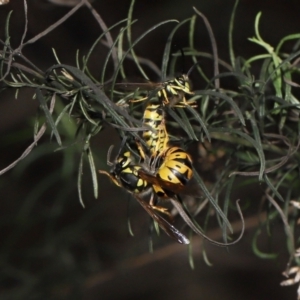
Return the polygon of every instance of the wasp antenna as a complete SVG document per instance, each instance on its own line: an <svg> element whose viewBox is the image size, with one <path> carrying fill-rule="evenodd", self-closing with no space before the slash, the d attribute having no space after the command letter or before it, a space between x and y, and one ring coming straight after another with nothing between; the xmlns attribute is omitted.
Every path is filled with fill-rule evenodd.
<svg viewBox="0 0 300 300"><path fill-rule="evenodd" d="M182 48L180 48L180 50L182 58L182 75L184 73L185 65L185 57L184 52Z"/></svg>
<svg viewBox="0 0 300 300"><path fill-rule="evenodd" d="M111 155L111 153L114 147L114 145L111 145L109 148L107 155L107 165L112 166L113 166L113 162L110 161Z"/></svg>
<svg viewBox="0 0 300 300"><path fill-rule="evenodd" d="M197 62L190 68L186 74L188 77L190 74L196 66L200 64L200 61Z"/></svg>
<svg viewBox="0 0 300 300"><path fill-rule="evenodd" d="M120 156L125 147L126 141L127 141L127 137L125 136L124 135L122 142L120 146L119 153L118 151L117 157L121 157Z"/></svg>

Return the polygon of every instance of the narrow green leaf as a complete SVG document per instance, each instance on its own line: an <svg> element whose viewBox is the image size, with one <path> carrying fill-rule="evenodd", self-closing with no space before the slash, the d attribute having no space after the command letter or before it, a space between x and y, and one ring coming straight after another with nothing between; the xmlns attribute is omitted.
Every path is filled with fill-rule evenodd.
<svg viewBox="0 0 300 300"><path fill-rule="evenodd" d="M80 158L79 165L77 181L77 188L78 192L79 200L83 208L85 208L85 207L82 196L82 183L83 167L83 163L84 151L82 151Z"/></svg>
<svg viewBox="0 0 300 300"><path fill-rule="evenodd" d="M223 211L224 214L227 218L228 212L228 210L230 202L230 197L234 181L235 181L235 176L232 176L229 180L227 186L226 193L224 198L224 202ZM223 238L224 242L227 242L227 225L226 227L223 221L222 231L223 233Z"/></svg>
<svg viewBox="0 0 300 300"><path fill-rule="evenodd" d="M179 28L187 22L191 20L191 18L189 18L182 21L174 27L174 28L168 37L165 47L163 55L162 62L161 72L162 76L161 80L164 81L166 80L168 63L169 61L170 52L172 40L174 35ZM179 21L173 20L177 22Z"/></svg>
<svg viewBox="0 0 300 300"><path fill-rule="evenodd" d="M72 103L70 103L66 105L61 111L55 121L55 126L57 127L63 117L66 113L69 108L71 107ZM53 133L53 132L52 130L50 137L51 140Z"/></svg>
<svg viewBox="0 0 300 300"><path fill-rule="evenodd" d="M205 124L203 119L201 117L196 111L193 107L189 106L187 106L187 110L192 114L199 123L201 128L202 128L209 142L211 142L211 138L208 130Z"/></svg>
<svg viewBox="0 0 300 300"><path fill-rule="evenodd" d="M236 11L239 1L240 0L236 0L231 14L229 26L229 38L228 36L229 44L229 52L231 64L235 70L235 57L233 45L233 32L235 16Z"/></svg>
<svg viewBox="0 0 300 300"><path fill-rule="evenodd" d="M123 64L123 62L133 47L139 42L148 34L153 31L157 28L165 24L172 22L178 22L175 20L167 20L162 22L161 22L153 26L145 32L139 37L131 44L129 49L125 52L122 58L119 63L119 64L114 73L114 75L112 79L112 86L114 86L115 85L119 70Z"/></svg>
<svg viewBox="0 0 300 300"><path fill-rule="evenodd" d="M230 231L232 234L232 228L226 216L215 200L210 193L206 187L203 181L196 170L193 168L193 175L199 186L202 190L212 205L215 209L218 215L219 215Z"/></svg>
<svg viewBox="0 0 300 300"><path fill-rule="evenodd" d="M88 158L89 163L92 177L93 186L94 192L94 196L96 200L98 197L98 184L96 168L95 166L93 157L92 152L90 147L88 147L88 149L86 151Z"/></svg>
<svg viewBox="0 0 300 300"><path fill-rule="evenodd" d="M128 19L127 24L128 22L127 31L127 36L130 52L135 63L142 76L146 79L149 80L149 79L142 67L136 55L133 46L132 48L131 30L132 19L133 9L135 1L133 0L132 0L130 6L128 13Z"/></svg>
<svg viewBox="0 0 300 300"><path fill-rule="evenodd" d="M265 253L259 250L258 245L257 239L261 233L261 229L259 227L256 231L252 241L252 247L253 251L259 258L266 259L274 259L278 257L278 254L272 253Z"/></svg>
<svg viewBox="0 0 300 300"><path fill-rule="evenodd" d="M114 41L112 46L109 50L106 56L103 66L102 70L100 83L103 85L104 83L105 77L105 73L107 69L107 66L109 62L109 58L111 57L115 47L118 42L118 53L121 54L123 52L121 46L122 48L122 45L123 35L127 28L128 27L123 27L125 28L121 28L121 29L115 41ZM123 64L121 64L120 66L121 70L123 68ZM113 90L114 85L113 83L112 88ZM135 22L134 20L133 23ZM120 51L121 53L119 53ZM119 58L119 55L118 56Z"/></svg>
<svg viewBox="0 0 300 300"><path fill-rule="evenodd" d="M211 267L214 265L209 261L207 254L207 253L204 248L202 252L203 256L202 254L205 263L207 263L205 264Z"/></svg>
<svg viewBox="0 0 300 300"><path fill-rule="evenodd" d="M193 140L198 141L198 139L194 131L189 119L188 118L185 112L184 108L177 108L177 110L179 113L183 121L186 126L188 133L189 131L189 136L191 136ZM189 107L188 105L187 108Z"/></svg>
<svg viewBox="0 0 300 300"><path fill-rule="evenodd" d="M5 23L5 36L6 44L9 44L10 37L9 28L9 24L11 16L13 12L12 10L8 13Z"/></svg>
<svg viewBox="0 0 300 300"><path fill-rule="evenodd" d="M64 68L70 72L74 77L79 79L84 85L90 87L94 93L88 93L89 97L93 99L103 106L111 115L114 120L118 123L125 128L131 128L124 120L120 115L124 116L127 120L132 122L132 123L140 125L140 127L144 127L141 121L135 119L129 115L127 111L118 106L109 99L104 93L104 92L97 87L82 71L74 67L67 65L61 64L63 65L55 65L48 69L47 73L50 73L53 69L60 68ZM130 131L133 136L140 140L140 136L134 131Z"/></svg>
<svg viewBox="0 0 300 300"><path fill-rule="evenodd" d="M211 90L198 90L194 92L197 95L207 95L222 99L229 103L236 113L242 124L243 125L245 126L245 120L243 115L236 103L234 102L232 98L222 93L213 91Z"/></svg>
<svg viewBox="0 0 300 300"><path fill-rule="evenodd" d="M195 268L195 266L193 256L193 247L192 242L188 244L188 258L189 264L191 269L194 270ZM191 242L192 238L192 232L190 229L189 239Z"/></svg>
<svg viewBox="0 0 300 300"><path fill-rule="evenodd" d="M45 100L43 95L42 94L40 89L38 87L36 90L36 94L38 99L40 103L40 105L45 114L47 121L51 128L53 133L56 138L57 142L59 145L60 147L62 144L61 139L59 133L57 129L54 121L50 112L48 108ZM53 97L56 97L54 93Z"/></svg>
<svg viewBox="0 0 300 300"><path fill-rule="evenodd" d="M270 180L267 174L264 174L264 179L266 183L269 187L272 192L277 196L280 201L285 202L283 198L279 192L277 190Z"/></svg>
<svg viewBox="0 0 300 300"><path fill-rule="evenodd" d="M168 114L177 122L180 127L181 128L187 133L188 137L192 140L194 139L189 130L187 124L182 121L182 120L176 113L173 109L168 107L167 110Z"/></svg>
<svg viewBox="0 0 300 300"><path fill-rule="evenodd" d="M298 33L294 34L291 34L281 39L276 48L275 52L278 56L280 53L279 53L282 46L286 41L293 40L295 39L298 40L300 39L300 34Z"/></svg>
<svg viewBox="0 0 300 300"><path fill-rule="evenodd" d="M232 128L208 128L210 133L215 132L227 132L229 133L238 135L242 137L252 145L256 150L260 159L260 161L264 161L264 155L262 151L261 152L260 147L256 141L251 137L243 132L240 131Z"/></svg>
<svg viewBox="0 0 300 300"><path fill-rule="evenodd" d="M87 54L83 64L82 71L85 72L87 68L87 64L89 60L89 59L93 52L96 47L103 37L114 28L126 21L126 19L124 19L116 23L103 32L95 41L89 50ZM109 52L110 54L112 51L112 49L110 49ZM106 61L104 65L108 64L107 63ZM104 66L103 68L105 69Z"/></svg>
<svg viewBox="0 0 300 300"><path fill-rule="evenodd" d="M131 224L130 217L130 205L131 195L129 194L128 193L127 209L127 225L129 233L131 236L135 236L134 235Z"/></svg>
<svg viewBox="0 0 300 300"><path fill-rule="evenodd" d="M259 181L261 181L265 170L266 163L264 153L262 146L262 142L260 137L260 133L255 119L253 115L253 113L246 112L246 115L250 121L252 128L254 137L257 145L256 150L258 153L260 160L260 166Z"/></svg>

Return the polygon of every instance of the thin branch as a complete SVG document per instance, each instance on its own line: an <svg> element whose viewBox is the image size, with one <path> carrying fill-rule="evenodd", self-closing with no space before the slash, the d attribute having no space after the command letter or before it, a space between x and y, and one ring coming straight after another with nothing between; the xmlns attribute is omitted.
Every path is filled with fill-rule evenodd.
<svg viewBox="0 0 300 300"><path fill-rule="evenodd" d="M160 77L161 77L161 71L157 65L149 59L138 56L135 57L138 59L139 63L143 64L147 66ZM101 41L102 44L108 47L110 47L109 43L105 42L106 41ZM133 60L133 58L131 54L129 52L126 57L127 58ZM123 50L122 53L122 55L124 55L126 51ZM116 46L114 49L117 50Z"/></svg>
<svg viewBox="0 0 300 300"><path fill-rule="evenodd" d="M194 7L193 8L194 10L203 20L207 29L211 42L213 55L214 59L214 77L218 76L219 74L218 55L217 44L214 36L213 31L207 18L199 11ZM215 84L215 89L218 90L219 90L220 86L220 82L219 78L216 78L214 82Z"/></svg>
<svg viewBox="0 0 300 300"><path fill-rule="evenodd" d="M25 38L27 33L28 27L28 11L27 2L28 1L24 0L24 13L25 19L24 30L21 40L19 48L20 47L21 47L22 44L23 46L24 40Z"/></svg>
<svg viewBox="0 0 300 300"><path fill-rule="evenodd" d="M72 9L64 16L56 22L50 26L45 30L23 44L21 46L20 44L20 49L29 44L35 43L36 41L50 33L51 31L55 29L60 25L63 23L70 17L80 8L84 5L86 1L84 0L82 0Z"/></svg>
<svg viewBox="0 0 300 300"><path fill-rule="evenodd" d="M92 6L88 0L83 0L83 1L87 7L91 10L91 12L95 18L98 22L103 32L107 32L105 34L109 48L111 48L112 47L114 42L113 41L112 37L106 25L101 17L98 13ZM114 47L112 50L112 56L114 65L114 69L116 70L118 65L118 60L117 51Z"/></svg>
<svg viewBox="0 0 300 300"><path fill-rule="evenodd" d="M0 175L4 174L6 172L14 167L30 153L37 144L37 143L43 135L45 132L47 126L45 122L41 127L37 134L35 135L34 140L25 150L20 157L8 166L0 171ZM51 100L50 106L49 110L51 114L53 113L55 102L56 95L54 94Z"/></svg>

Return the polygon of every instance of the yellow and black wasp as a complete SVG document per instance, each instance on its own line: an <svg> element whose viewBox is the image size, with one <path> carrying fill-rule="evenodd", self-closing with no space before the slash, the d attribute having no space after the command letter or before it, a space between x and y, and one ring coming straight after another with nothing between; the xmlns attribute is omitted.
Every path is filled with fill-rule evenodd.
<svg viewBox="0 0 300 300"><path fill-rule="evenodd" d="M242 214L237 200L237 209L242 221L242 230L239 237L235 241L228 243L221 243L213 240L206 236L195 222L190 214L182 204L182 201L178 194L186 193L186 185L191 180L193 175L192 162L190 155L182 149L172 146L165 150L164 154L159 157L163 161L154 172L151 165L150 170L144 166L138 169L138 177L148 184L151 184L153 193L159 198L169 200L177 210L179 214L185 222L196 234L201 236L213 244L221 247L225 247L236 244L242 237L244 233L244 223Z"/></svg>
<svg viewBox="0 0 300 300"><path fill-rule="evenodd" d="M162 105L150 103L147 106L144 112L143 119L143 124L150 127L151 130L147 130L143 132L142 136L146 143L149 151L151 155L156 155L163 152L166 149L169 142L169 137L166 129L165 118L165 113Z"/></svg>
<svg viewBox="0 0 300 300"><path fill-rule="evenodd" d="M189 244L188 238L172 225L161 216L158 212L169 214L165 208L153 205L153 202L147 203L143 198L143 194L151 193L151 184L147 181L143 179L139 176L138 172L142 167L139 165L135 164L129 151L121 153L125 142L121 147L119 152L114 162L110 162L111 147L108 153L108 158L107 163L112 167L109 173L103 170L99 170L100 173L106 175L118 186L122 187L134 195L134 196L140 204L146 211L158 224L167 234L178 242L182 244Z"/></svg>
<svg viewBox="0 0 300 300"><path fill-rule="evenodd" d="M121 83L117 83L113 86L117 89L114 91L119 92L118 87L124 90L135 90L134 99L129 100L131 103L144 101L148 101L156 97L160 105L171 107L177 107L196 106L195 100L187 101L187 96L191 96L194 95L191 85L190 81L189 76L193 70L200 62L196 62L187 72L168 80L164 80L164 79L160 82L154 82L150 81L137 83L125 82ZM121 103L127 102L129 94L122 99ZM182 56L184 59L184 54L182 50Z"/></svg>
<svg viewBox="0 0 300 300"><path fill-rule="evenodd" d="M191 95L195 94L191 91L191 87L189 81L188 75L184 74L181 75L171 80L162 83L162 87L159 91L158 89L157 95L161 103L165 105L175 106L184 106L188 105L185 95Z"/></svg>
<svg viewBox="0 0 300 300"><path fill-rule="evenodd" d="M147 165L144 162L143 168L138 170L138 175L144 180L151 184L153 188L154 193L160 198L168 199L176 194L182 193L185 188L186 184L190 181L193 175L192 164L192 160L190 156L187 152L180 148L175 146L171 146L166 148L162 153L151 159Z"/></svg>
<svg viewBox="0 0 300 300"><path fill-rule="evenodd" d="M152 186L152 191L158 198L169 199L177 210L183 219L190 227L195 232L214 244L220 246L227 246L235 244L243 235L244 227L239 238L235 241L231 243L220 243L212 240L206 236L204 234L194 222L189 214L179 201L179 194L183 193L187 184L193 178L193 168L191 156L185 151L178 147L169 145L169 139L166 128L163 105L148 104L144 113L143 123L151 127L153 131L149 130L143 136L150 150L151 158L146 158L140 145L139 147L141 156L143 160L143 167L138 169L138 177ZM238 206L238 210L242 218L241 212Z"/></svg>
<svg viewBox="0 0 300 300"><path fill-rule="evenodd" d="M151 130L143 131L143 137L148 147L148 152L150 152L150 160L145 159L145 155L141 146L138 147L141 156L144 162L144 169L148 169L149 173L153 175L158 179L169 184L173 185L173 188L183 187L192 177L193 173L192 168L192 161L190 155L185 151L179 147L169 146L169 138L166 127L164 105L162 104L157 104L149 103L144 111L143 120L143 124L150 127ZM165 191L160 185L153 185L153 188L156 195L163 198L167 198L171 195ZM142 169L140 176L145 180L151 180Z"/></svg>
<svg viewBox="0 0 300 300"><path fill-rule="evenodd" d="M197 234L201 236L210 242L218 246L224 247L232 245L236 243L242 238L244 231L244 221L241 234L238 239L230 243L220 243L211 239L204 234L184 207L177 196L184 191L185 185L191 178L192 175L191 160L188 154L178 147L168 147L165 156L161 156L162 163L158 168L154 167L152 159L147 161L147 163L136 164L133 159L129 151L123 153L119 152L114 162L110 162L109 158L112 147L108 154L108 164L113 167L110 172L99 170L100 173L106 175L118 186L122 187L134 195L139 203L167 234L181 244L189 244L187 237L162 217L158 212L170 215L167 209L163 207L154 205L154 197L170 200L188 226ZM145 195L149 195L150 192L151 198L148 204L144 199ZM243 221L241 209L237 205L239 213ZM147 165L150 161L152 161L152 166ZM180 163L182 166L178 167Z"/></svg>
<svg viewBox="0 0 300 300"><path fill-rule="evenodd" d="M168 143L169 139L166 128L163 105L149 104L144 112L143 123L153 129L143 133L143 137L149 149L147 149L151 156L148 157L140 144L136 142L140 155L140 163L136 164L130 151L125 151L122 153L126 140L123 140L120 150L114 162L110 161L112 147L109 149L107 163L112 167L110 173L100 170L99 172L108 176L116 185L124 188L132 194L148 213L168 235L175 239L180 243L186 244L189 243L188 239L172 225L163 218L158 212L164 213L170 215L166 209L162 207L154 205L154 196L166 199L181 192L184 186L192 178L192 161L190 156L183 150L178 147L169 147ZM143 198L143 195L151 193L151 198L148 204Z"/></svg>
<svg viewBox="0 0 300 300"><path fill-rule="evenodd" d="M166 83L164 87L158 91L159 104L149 103L144 111L143 120L143 124L151 128L142 134L148 148L146 152L138 142L137 146L140 156L140 161L136 163L130 151L125 151L122 153L126 140L123 141L119 153L114 162L110 162L111 147L108 153L108 165L112 166L110 173L100 170L99 172L108 176L116 185L124 188L128 191L132 193L137 200L147 212L169 236L183 244L188 244L189 240L179 231L162 217L158 212L164 213L170 215L166 209L162 207L154 205L156 198L169 199L176 208L183 219L195 232L211 242L219 246L228 246L237 242L243 234L233 243L219 243L212 240L205 235L194 222L177 198L179 194L183 192L188 182L192 179L193 173L193 169L191 156L185 151L178 147L169 145L169 137L166 129L164 107L171 102L169 98L177 104L186 103L184 93L191 91L184 76L182 80L176 79L176 87L181 85L181 89L175 89L174 80ZM151 197L149 203L143 199L145 195L150 193Z"/></svg>
<svg viewBox="0 0 300 300"><path fill-rule="evenodd" d="M195 94L191 91L191 87L189 79L188 74L181 74L181 75L169 80L164 81L155 83L156 82L134 83L119 83L115 86L120 86L126 89L138 88L142 93L144 95L137 99L130 100L130 102L139 102L151 99L154 97L157 97L159 103L165 106L178 107L183 107L189 105L194 105L194 103L188 103L185 95L193 95ZM147 92L147 95L144 93Z"/></svg>

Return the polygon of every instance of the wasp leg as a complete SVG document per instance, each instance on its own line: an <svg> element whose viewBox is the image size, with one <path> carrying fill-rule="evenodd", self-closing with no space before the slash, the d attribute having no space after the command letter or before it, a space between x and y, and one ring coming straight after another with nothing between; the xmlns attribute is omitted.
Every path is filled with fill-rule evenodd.
<svg viewBox="0 0 300 300"><path fill-rule="evenodd" d="M145 151L144 151L142 146L141 143L136 140L136 144L140 155L143 161L145 160L146 156Z"/></svg>
<svg viewBox="0 0 300 300"><path fill-rule="evenodd" d="M187 101L185 96L183 96L182 101L181 101L177 104L174 106L179 107L184 107L188 106L193 107L197 107L196 101L194 100L189 102Z"/></svg>
<svg viewBox="0 0 300 300"><path fill-rule="evenodd" d="M135 103L144 101L149 98L148 97L147 95L146 97L144 97L140 99L132 99L128 101L131 103Z"/></svg>
<svg viewBox="0 0 300 300"><path fill-rule="evenodd" d="M174 221L174 219L170 212L169 212L167 208L160 206L155 205L154 196L154 194L152 194L150 199L149 204L151 207L152 208L157 211L166 215L167 215L172 222Z"/></svg>
<svg viewBox="0 0 300 300"><path fill-rule="evenodd" d="M157 211L159 211L159 212L164 214L168 216L169 220L171 220L172 223L174 220L173 216L172 215L168 210L169 209L159 206L150 206Z"/></svg>
<svg viewBox="0 0 300 300"><path fill-rule="evenodd" d="M162 89L161 91L163 100L162 101L164 105L168 105L170 102L168 98L168 97L167 93L165 89Z"/></svg>

